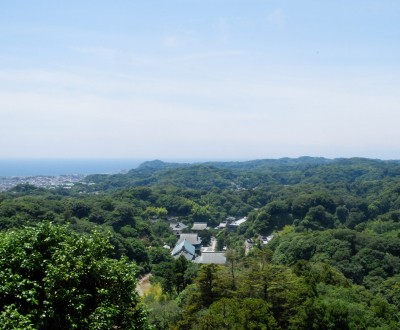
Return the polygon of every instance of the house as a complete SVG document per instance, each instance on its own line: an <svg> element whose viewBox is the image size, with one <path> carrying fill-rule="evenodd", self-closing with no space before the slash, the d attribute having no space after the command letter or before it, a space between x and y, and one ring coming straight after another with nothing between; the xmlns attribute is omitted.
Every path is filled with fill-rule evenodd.
<svg viewBox="0 0 400 330"><path fill-rule="evenodd" d="M195 251L195 247L191 244L185 239L179 243L178 242L171 253L172 257L176 259L180 257L182 254L186 259L187 260L192 260L194 259L196 255Z"/></svg>
<svg viewBox="0 0 400 330"><path fill-rule="evenodd" d="M207 229L207 223L201 222L194 222L194 223L191 229L193 231L201 231Z"/></svg>
<svg viewBox="0 0 400 330"><path fill-rule="evenodd" d="M226 259L225 252L201 252L203 253L194 260L195 263L206 264L224 264L226 263Z"/></svg>
<svg viewBox="0 0 400 330"><path fill-rule="evenodd" d="M247 221L247 217L243 217L245 218L242 218L233 222L229 225L229 229L232 230L236 230L239 226Z"/></svg>
<svg viewBox="0 0 400 330"><path fill-rule="evenodd" d="M172 229L175 235L177 235L177 236L181 234L184 229L188 228L189 227L181 222L177 222L179 223L174 223L170 224L171 229Z"/></svg>
<svg viewBox="0 0 400 330"><path fill-rule="evenodd" d="M181 242L185 240L187 241L195 247L195 249L196 253L200 253L201 249L201 244L202 242L197 233L187 233L183 234L180 234L179 237L180 237L177 243L177 245L181 243Z"/></svg>
<svg viewBox="0 0 400 330"><path fill-rule="evenodd" d="M215 228L218 229L225 229L227 225L227 222L222 222Z"/></svg>

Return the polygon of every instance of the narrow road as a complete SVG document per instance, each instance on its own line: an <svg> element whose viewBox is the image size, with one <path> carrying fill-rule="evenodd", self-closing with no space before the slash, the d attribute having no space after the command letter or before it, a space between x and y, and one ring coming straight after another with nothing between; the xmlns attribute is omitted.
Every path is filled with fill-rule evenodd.
<svg viewBox="0 0 400 330"><path fill-rule="evenodd" d="M217 241L218 240L214 237L211 238L210 246L204 247L202 249L203 252L215 252Z"/></svg>

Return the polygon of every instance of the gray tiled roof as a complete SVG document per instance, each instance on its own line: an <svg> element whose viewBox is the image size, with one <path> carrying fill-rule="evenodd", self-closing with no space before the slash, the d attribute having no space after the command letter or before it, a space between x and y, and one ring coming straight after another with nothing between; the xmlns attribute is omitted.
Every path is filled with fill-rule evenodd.
<svg viewBox="0 0 400 330"><path fill-rule="evenodd" d="M172 252L170 253L174 256L178 254L183 251L185 251L193 256L195 256L195 248L191 243L186 240L184 240L182 241L177 243Z"/></svg>
<svg viewBox="0 0 400 330"><path fill-rule="evenodd" d="M188 227L188 226L184 224L181 222L177 223L170 224L170 226L172 229L173 230L182 230Z"/></svg>
<svg viewBox="0 0 400 330"><path fill-rule="evenodd" d="M207 227L207 223L199 222L195 222L192 227L192 230L205 230Z"/></svg>
<svg viewBox="0 0 400 330"><path fill-rule="evenodd" d="M195 259L195 263L208 264L225 264L226 262L226 257L224 252L203 252L200 256Z"/></svg>
<svg viewBox="0 0 400 330"><path fill-rule="evenodd" d="M194 259L194 255L191 254L184 251L181 251L181 252L177 254L174 256L172 256L176 259L178 259L181 255L185 257L186 260L191 261Z"/></svg>
<svg viewBox="0 0 400 330"><path fill-rule="evenodd" d="M182 241L186 240L191 244L196 245L201 244L201 240L199 238L197 233L191 233L189 234L180 234L180 237L177 244L181 243Z"/></svg>

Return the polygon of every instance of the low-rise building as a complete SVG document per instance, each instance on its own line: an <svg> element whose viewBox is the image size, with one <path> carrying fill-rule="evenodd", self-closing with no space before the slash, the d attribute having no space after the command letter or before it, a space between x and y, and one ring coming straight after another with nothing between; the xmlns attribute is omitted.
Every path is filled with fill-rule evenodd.
<svg viewBox="0 0 400 330"><path fill-rule="evenodd" d="M222 222L215 228L218 229L225 229L227 226L227 222Z"/></svg>
<svg viewBox="0 0 400 330"><path fill-rule="evenodd" d="M171 253L171 254L175 259L179 258L182 254L187 260L194 260L195 256L196 256L195 247L189 242L185 239L179 243L178 241L177 245L176 245Z"/></svg>
<svg viewBox="0 0 400 330"><path fill-rule="evenodd" d="M201 231L207 229L207 223L203 222L194 222L194 223L191 229L193 231Z"/></svg>
<svg viewBox="0 0 400 330"><path fill-rule="evenodd" d="M182 234L182 231L187 228L189 227L181 222L177 222L179 223L171 223L170 226L174 233L174 234L178 236L178 235Z"/></svg>
<svg viewBox="0 0 400 330"><path fill-rule="evenodd" d="M235 221L230 224L229 225L229 229L231 230L235 230L241 225L247 221L247 217L244 217L240 219Z"/></svg>
<svg viewBox="0 0 400 330"><path fill-rule="evenodd" d="M226 263L226 259L225 252L202 252L200 256L196 257L197 258L193 261L196 263L205 264L224 264Z"/></svg>
<svg viewBox="0 0 400 330"><path fill-rule="evenodd" d="M177 245L181 243L181 242L185 240L187 241L195 247L195 249L196 253L200 253L201 250L202 240L199 238L197 233L186 233L184 234L180 234L179 239L177 243Z"/></svg>

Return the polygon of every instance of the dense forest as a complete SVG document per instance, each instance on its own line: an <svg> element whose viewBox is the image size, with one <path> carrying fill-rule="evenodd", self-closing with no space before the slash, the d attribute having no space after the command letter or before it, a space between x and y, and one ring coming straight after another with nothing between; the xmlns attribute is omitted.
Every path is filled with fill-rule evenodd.
<svg viewBox="0 0 400 330"><path fill-rule="evenodd" d="M0 321L4 329L308 329L400 329L400 161L385 161L360 158L332 159L303 157L298 159L260 160L241 162L211 162L194 164L166 163L157 160L145 163L125 174L109 175L90 175L70 189L63 188L47 189L22 184L0 194ZM205 246L215 237L217 250L226 252L226 264L197 264L182 257L173 258L170 251L178 239L169 225L180 221L189 228L196 222L206 222L209 228L198 233ZM135 288L139 277L151 273L151 288L140 298ZM221 223L244 217L248 220L236 228L216 228Z"/></svg>

